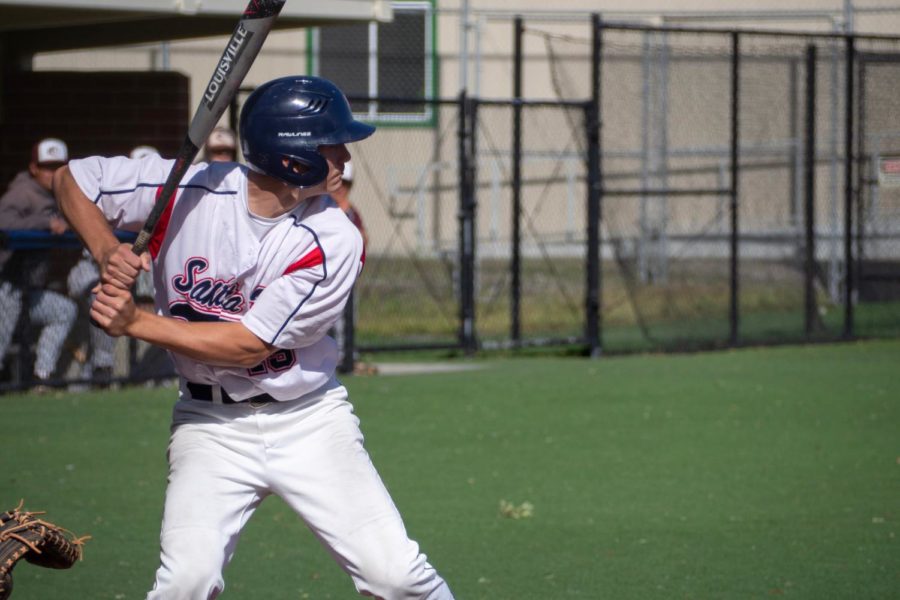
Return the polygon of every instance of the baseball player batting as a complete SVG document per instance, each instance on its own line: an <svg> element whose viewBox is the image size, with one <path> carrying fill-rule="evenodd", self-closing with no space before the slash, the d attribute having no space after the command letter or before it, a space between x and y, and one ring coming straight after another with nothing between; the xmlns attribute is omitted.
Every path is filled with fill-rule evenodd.
<svg viewBox="0 0 900 600"><path fill-rule="evenodd" d="M247 167L233 162L201 163L190 167L164 212L149 243L149 255L136 256L114 238L111 227L140 230L173 163L154 155L141 159L94 157L73 161L54 178L60 207L104 271L90 315L109 335L134 337L169 349L180 378L179 400L175 403L169 453L169 473L161 535L161 562L149 599L214 598L224 588L223 569L231 559L242 528L266 496L277 494L302 518L350 576L360 594L386 599L452 599L451 590L406 533L403 521L368 456L346 389L335 379L336 343L325 334L340 316L364 260L362 236L328 195L340 186L342 170L351 157L346 144L366 139L375 129L354 119L344 94L328 80L312 77L286 77L264 84L250 95L241 112L239 133ZM137 310L129 290L141 269L147 269L152 259L157 313Z"/></svg>

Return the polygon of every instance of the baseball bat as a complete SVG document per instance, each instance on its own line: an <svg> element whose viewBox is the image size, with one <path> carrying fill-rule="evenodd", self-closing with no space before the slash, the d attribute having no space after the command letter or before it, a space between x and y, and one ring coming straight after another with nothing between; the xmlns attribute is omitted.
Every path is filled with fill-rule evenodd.
<svg viewBox="0 0 900 600"><path fill-rule="evenodd" d="M152 210L132 246L133 253L139 255L146 250L156 226L168 203L194 159L233 98L250 67L254 61L286 0L250 0L230 39L206 87L199 105L192 118L187 134L164 184L161 188Z"/></svg>

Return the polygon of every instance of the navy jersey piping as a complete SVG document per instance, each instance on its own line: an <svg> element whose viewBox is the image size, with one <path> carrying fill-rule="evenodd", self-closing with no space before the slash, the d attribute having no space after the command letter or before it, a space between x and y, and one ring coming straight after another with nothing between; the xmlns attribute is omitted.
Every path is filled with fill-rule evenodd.
<svg viewBox="0 0 900 600"><path fill-rule="evenodd" d="M299 223L296 225L309 231L322 255L322 262L323 274L321 279L316 281L309 293L301 301L281 326L272 339L270 344L274 345L278 337L287 325L302 307L309 299L315 291L319 284L323 282L327 277L327 264L326 255L317 235L310 227L304 224Z"/></svg>
<svg viewBox="0 0 900 600"><path fill-rule="evenodd" d="M115 190L99 190L92 203L97 204L103 195L113 195L131 193L135 192L138 188L158 188L164 185L164 183L139 183L134 187L129 189ZM224 195L233 195L238 193L237 190L215 190L199 184L184 184L178 186L178 189L202 189L211 194Z"/></svg>

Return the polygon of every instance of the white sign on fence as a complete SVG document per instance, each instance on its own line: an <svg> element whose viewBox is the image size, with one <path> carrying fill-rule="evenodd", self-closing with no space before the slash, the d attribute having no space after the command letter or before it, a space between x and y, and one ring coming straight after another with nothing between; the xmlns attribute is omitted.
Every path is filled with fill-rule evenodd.
<svg viewBox="0 0 900 600"><path fill-rule="evenodd" d="M880 186L887 187L900 187L900 156L880 157L878 164L878 181Z"/></svg>

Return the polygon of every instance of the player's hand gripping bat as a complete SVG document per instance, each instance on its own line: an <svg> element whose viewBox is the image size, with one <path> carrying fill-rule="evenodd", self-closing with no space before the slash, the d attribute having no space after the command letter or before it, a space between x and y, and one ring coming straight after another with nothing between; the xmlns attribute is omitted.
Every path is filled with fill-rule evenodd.
<svg viewBox="0 0 900 600"><path fill-rule="evenodd" d="M161 188L154 205L132 247L133 254L140 255L145 252L155 229L169 201L173 197L182 178L235 95L286 1L282 0L250 0L241 17L218 62L192 119L187 134L164 184ZM91 324L96 327L97 323L92 317Z"/></svg>
<svg viewBox="0 0 900 600"><path fill-rule="evenodd" d="M181 180L207 138L230 103L263 44L286 0L250 0L215 69L190 124L189 129L171 170L157 197L156 202L135 241L132 250L138 256L146 250L155 228L169 201L176 191Z"/></svg>

